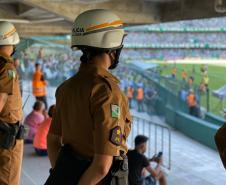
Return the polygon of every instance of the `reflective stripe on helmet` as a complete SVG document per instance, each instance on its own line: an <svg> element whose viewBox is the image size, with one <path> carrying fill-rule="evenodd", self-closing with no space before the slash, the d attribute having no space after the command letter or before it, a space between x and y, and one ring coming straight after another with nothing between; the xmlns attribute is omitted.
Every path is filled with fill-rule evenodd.
<svg viewBox="0 0 226 185"><path fill-rule="evenodd" d="M95 31L96 30L105 28L110 27L116 27L124 25L122 24L124 23L120 20L115 20L117 21L114 21L110 23L104 23L90 27L86 29L86 32Z"/></svg>
<svg viewBox="0 0 226 185"><path fill-rule="evenodd" d="M123 26L122 25L118 27L108 27L100 29L95 30L88 32L82 34L82 35L86 35L90 34L95 33L106 31L119 29L123 29Z"/></svg>
<svg viewBox="0 0 226 185"><path fill-rule="evenodd" d="M0 37L1 41L2 40L6 39L11 36L16 32L16 28L14 27L12 30L5 34L1 36Z"/></svg>

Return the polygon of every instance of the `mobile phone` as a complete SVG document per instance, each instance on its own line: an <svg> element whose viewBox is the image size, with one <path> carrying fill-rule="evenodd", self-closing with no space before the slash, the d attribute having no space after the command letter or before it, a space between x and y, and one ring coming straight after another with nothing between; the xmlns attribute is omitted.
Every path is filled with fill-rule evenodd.
<svg viewBox="0 0 226 185"><path fill-rule="evenodd" d="M163 152L159 152L157 156L157 158L161 158L163 154Z"/></svg>

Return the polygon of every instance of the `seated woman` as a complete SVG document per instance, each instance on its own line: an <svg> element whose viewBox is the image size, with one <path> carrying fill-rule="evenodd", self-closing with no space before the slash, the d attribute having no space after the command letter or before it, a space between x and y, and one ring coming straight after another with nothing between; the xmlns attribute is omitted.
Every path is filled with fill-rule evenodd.
<svg viewBox="0 0 226 185"><path fill-rule="evenodd" d="M48 113L48 117L38 126L36 134L34 138L34 140L33 144L36 154L40 156L47 156L47 136L51 123L53 115L55 111L55 105L52 105L49 109Z"/></svg>
<svg viewBox="0 0 226 185"><path fill-rule="evenodd" d="M25 118L24 124L28 126L28 135L26 139L25 138L25 143L28 144L32 144L33 142L34 137L36 133L38 124L39 124L44 121L44 117L43 113L45 109L45 107L44 103L40 101L36 101L33 107L33 111Z"/></svg>

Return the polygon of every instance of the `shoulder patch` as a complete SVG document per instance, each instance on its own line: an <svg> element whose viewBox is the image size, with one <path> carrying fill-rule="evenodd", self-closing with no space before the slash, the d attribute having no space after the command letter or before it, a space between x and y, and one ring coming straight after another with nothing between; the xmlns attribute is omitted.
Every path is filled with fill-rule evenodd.
<svg viewBox="0 0 226 185"><path fill-rule="evenodd" d="M10 79L14 79L15 78L17 73L16 70L8 70L8 76Z"/></svg>
<svg viewBox="0 0 226 185"><path fill-rule="evenodd" d="M119 118L120 116L120 107L119 106L115 104L111 104L111 114L112 118Z"/></svg>
<svg viewBox="0 0 226 185"><path fill-rule="evenodd" d="M119 146L122 144L122 135L123 137L122 131L120 126L117 126L111 130L110 139L110 140L114 145Z"/></svg>

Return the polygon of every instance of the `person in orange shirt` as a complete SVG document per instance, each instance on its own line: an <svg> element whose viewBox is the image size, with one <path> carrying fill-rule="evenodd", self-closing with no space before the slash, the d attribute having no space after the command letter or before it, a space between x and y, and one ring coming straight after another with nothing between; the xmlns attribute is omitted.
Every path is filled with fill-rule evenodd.
<svg viewBox="0 0 226 185"><path fill-rule="evenodd" d="M144 91L142 87L138 87L137 92L137 97L136 97L138 105L138 112L143 112L143 103L144 95Z"/></svg>
<svg viewBox="0 0 226 185"><path fill-rule="evenodd" d="M183 69L181 73L181 77L183 81L186 81L187 75L186 71Z"/></svg>
<svg viewBox="0 0 226 185"><path fill-rule="evenodd" d="M193 90L190 90L188 95L187 98L187 103L189 107L189 114L194 116L198 116L197 113L197 102L195 94Z"/></svg>
<svg viewBox="0 0 226 185"><path fill-rule="evenodd" d="M132 108L132 102L134 90L132 86L129 86L127 89L127 96L129 103L129 108Z"/></svg>
<svg viewBox="0 0 226 185"><path fill-rule="evenodd" d="M45 105L46 111L48 108L47 100L46 96L47 94L46 89L47 83L44 78L44 76L41 70L41 65L38 63L36 63L35 66L35 71L33 75L32 84L32 90L33 94L36 98L37 101L42 101Z"/></svg>
<svg viewBox="0 0 226 185"><path fill-rule="evenodd" d="M34 138L33 146L34 146L35 151L38 156L47 156L47 137L48 133L52 120L53 115L55 111L55 105L52 105L49 109L48 113L48 117L38 126L36 134Z"/></svg>

